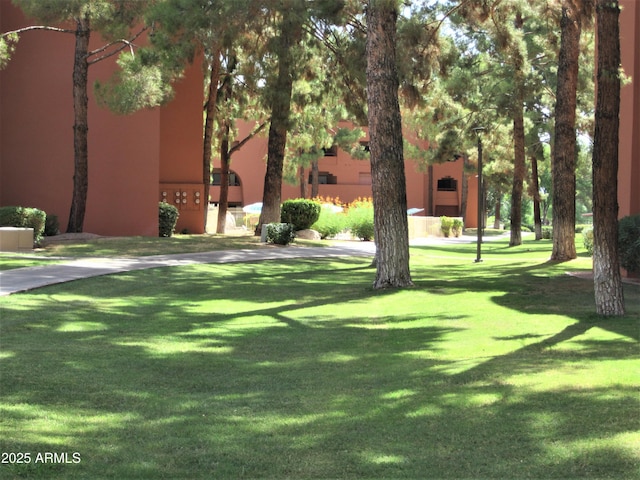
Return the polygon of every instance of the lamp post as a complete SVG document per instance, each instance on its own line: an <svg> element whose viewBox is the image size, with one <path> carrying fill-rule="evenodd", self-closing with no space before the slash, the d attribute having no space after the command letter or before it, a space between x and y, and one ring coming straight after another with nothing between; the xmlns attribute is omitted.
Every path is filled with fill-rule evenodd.
<svg viewBox="0 0 640 480"><path fill-rule="evenodd" d="M483 150L481 134L486 128L478 126L473 129L477 136L478 160L478 189L477 212L477 256L475 260L476 263L482 262L481 253L483 222L484 219L483 210L484 197L483 192L483 179L482 175L483 165L482 154Z"/></svg>

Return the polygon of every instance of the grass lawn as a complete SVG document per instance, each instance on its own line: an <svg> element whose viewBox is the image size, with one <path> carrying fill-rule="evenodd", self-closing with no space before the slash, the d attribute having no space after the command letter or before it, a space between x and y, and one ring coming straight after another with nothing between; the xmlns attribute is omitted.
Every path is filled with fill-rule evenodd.
<svg viewBox="0 0 640 480"><path fill-rule="evenodd" d="M292 478L577 478L640 479L640 364L638 354L640 323L640 286L625 285L627 316L607 320L594 315L592 282L565 273L590 269L589 257L561 264L547 263L552 243L527 241L516 249L499 240L483 246L484 263L474 264L475 245L412 247L413 289L373 291L373 271L365 258L316 259L155 269L95 278L0 298L0 452L30 452L31 463L0 464L0 478ZM68 463L43 462L45 452L68 453Z"/></svg>
<svg viewBox="0 0 640 480"><path fill-rule="evenodd" d="M222 250L264 248L264 244L260 242L260 238L249 234L232 236L218 235L176 235L167 238L153 237L100 237L88 239L70 240L56 240L56 237L45 237L45 246L28 253L22 253L4 252L0 253L0 271L9 269L45 265L57 262L61 258L110 257L123 257L127 258L154 255L186 253L195 253ZM297 240L296 243L305 243L305 240Z"/></svg>

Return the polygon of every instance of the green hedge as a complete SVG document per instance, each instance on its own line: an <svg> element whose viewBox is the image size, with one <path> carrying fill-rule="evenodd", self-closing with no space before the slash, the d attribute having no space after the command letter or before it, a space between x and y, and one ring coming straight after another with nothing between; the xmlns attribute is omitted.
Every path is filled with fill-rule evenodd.
<svg viewBox="0 0 640 480"><path fill-rule="evenodd" d="M631 273L640 273L640 215L625 216L619 220L618 227L619 253L621 266Z"/></svg>
<svg viewBox="0 0 640 480"><path fill-rule="evenodd" d="M287 245L293 241L295 237L295 228L293 224L287 223L271 223L266 225L266 241L270 243L282 245Z"/></svg>
<svg viewBox="0 0 640 480"><path fill-rule="evenodd" d="M288 223L293 225L296 231L308 229L317 221L320 215L321 207L320 203L312 200L304 199L291 199L283 202L281 206L281 221L284 223Z"/></svg>
<svg viewBox="0 0 640 480"><path fill-rule="evenodd" d="M46 219L46 213L40 209L16 206L9 206L5 207L0 207L0 227L34 228L34 241L36 245L41 241L45 227Z"/></svg>
<svg viewBox="0 0 640 480"><path fill-rule="evenodd" d="M170 237L173 235L179 214L178 209L173 205L169 204L165 202L159 202L159 237Z"/></svg>

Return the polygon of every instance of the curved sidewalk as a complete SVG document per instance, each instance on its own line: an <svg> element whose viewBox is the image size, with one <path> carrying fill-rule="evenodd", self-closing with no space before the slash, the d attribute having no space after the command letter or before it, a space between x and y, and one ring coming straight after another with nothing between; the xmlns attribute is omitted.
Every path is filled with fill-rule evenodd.
<svg viewBox="0 0 640 480"><path fill-rule="evenodd" d="M51 265L13 269L0 272L0 296L31 290L45 286L87 278L129 271L172 266L249 262L295 258L321 258L331 256L372 256L375 251L375 242L355 242L351 244L345 243L339 245L326 247L301 247L293 246L277 248L230 250L195 253L126 258L92 258L76 259Z"/></svg>

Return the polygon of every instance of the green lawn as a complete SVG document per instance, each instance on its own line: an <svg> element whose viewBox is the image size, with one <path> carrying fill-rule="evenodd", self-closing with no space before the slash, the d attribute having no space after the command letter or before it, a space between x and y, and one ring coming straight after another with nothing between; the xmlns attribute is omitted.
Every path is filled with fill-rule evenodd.
<svg viewBox="0 0 640 480"><path fill-rule="evenodd" d="M499 241L483 246L484 263L474 264L475 245L412 247L413 289L373 291L373 273L366 258L300 260L156 269L90 279L0 298L0 452L31 452L31 464L0 465L0 478L294 478L589 478L640 479L640 363L637 358L640 326L640 286L625 285L627 317L605 320L594 315L592 282L565 274L590 269L590 258L559 264L548 263L551 243L530 241L514 249ZM34 462L41 452L68 453L69 464Z"/></svg>
<svg viewBox="0 0 640 480"><path fill-rule="evenodd" d="M235 236L213 235L176 235L167 238L155 237L102 237L78 240L56 240L56 237L46 237L44 246L27 253L0 252L0 270L46 265L68 258L103 257L132 257L167 254L190 253L195 253L219 250L264 248L266 244L260 243L260 238L248 234ZM305 242L298 239L298 243Z"/></svg>

